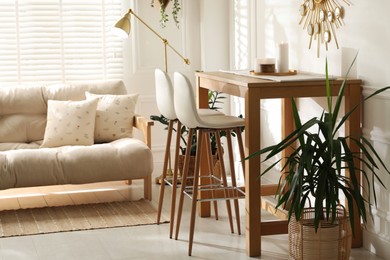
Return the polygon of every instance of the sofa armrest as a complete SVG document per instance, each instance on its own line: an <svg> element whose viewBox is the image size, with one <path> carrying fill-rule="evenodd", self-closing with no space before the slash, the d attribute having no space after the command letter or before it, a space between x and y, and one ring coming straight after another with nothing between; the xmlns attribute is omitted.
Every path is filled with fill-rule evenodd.
<svg viewBox="0 0 390 260"><path fill-rule="evenodd" d="M138 129L143 133L144 142L146 143L149 148L151 148L151 126L155 125L154 124L154 121L146 119L146 118L140 115L135 115L134 118L133 126Z"/></svg>

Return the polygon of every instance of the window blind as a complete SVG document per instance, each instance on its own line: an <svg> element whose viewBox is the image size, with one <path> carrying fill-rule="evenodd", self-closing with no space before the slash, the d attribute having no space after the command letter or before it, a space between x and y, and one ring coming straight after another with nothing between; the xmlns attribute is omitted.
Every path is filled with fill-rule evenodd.
<svg viewBox="0 0 390 260"><path fill-rule="evenodd" d="M86 0L0 0L0 85L27 83L46 83L70 81L92 80L121 79L123 75L123 41L111 34L111 28L122 13L121 0L102 0L98 1Z"/></svg>

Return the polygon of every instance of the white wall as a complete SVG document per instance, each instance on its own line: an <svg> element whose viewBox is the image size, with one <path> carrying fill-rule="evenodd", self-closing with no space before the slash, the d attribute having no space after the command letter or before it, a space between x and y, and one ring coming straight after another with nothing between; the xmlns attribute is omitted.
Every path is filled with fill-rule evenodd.
<svg viewBox="0 0 390 260"><path fill-rule="evenodd" d="M301 1L250 0L256 7L256 20L250 25L256 28L256 34L252 35L256 42L256 55L261 57L270 56L275 56L275 45L282 41L288 41L290 48L290 68L305 71L324 73L325 56L328 60L330 74L337 75L343 75L358 50L359 52L356 66L352 74L363 80L363 92L365 96L378 88L390 85L390 53L388 49L390 38L390 30L386 27L389 20L387 12L390 8L390 1L381 0L376 2L351 0L353 6L346 6L345 11L344 26L337 30L337 36L340 47L338 51L333 44L328 52L321 48L320 58L317 58L316 49L308 50L309 37L298 23L300 18L298 11ZM390 166L390 118L388 112L390 108L390 93L386 93L376 97L367 103L364 108L364 114L363 131L366 138L370 139L379 152L386 164ZM364 246L380 256L387 258L390 254L390 203L389 199L390 177L383 170L381 176L389 190L385 190L377 184L378 208L373 210L374 219L375 223L369 223L364 233ZM301 111L308 107L321 111L321 100L308 99L300 101ZM344 5L344 1L338 1ZM268 132L272 131L272 125Z"/></svg>
<svg viewBox="0 0 390 260"><path fill-rule="evenodd" d="M226 0L200 0L200 4L201 10L200 14L201 32L201 58L202 70L206 71L222 69L229 69L229 34L229 16L227 15L229 12L229 6L226 2Z"/></svg>

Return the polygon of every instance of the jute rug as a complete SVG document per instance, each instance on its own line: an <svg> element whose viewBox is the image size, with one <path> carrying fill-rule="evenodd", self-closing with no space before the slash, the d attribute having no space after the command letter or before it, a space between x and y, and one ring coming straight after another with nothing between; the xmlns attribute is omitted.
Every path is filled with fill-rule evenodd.
<svg viewBox="0 0 390 260"><path fill-rule="evenodd" d="M0 237L16 236L38 234L82 230L105 228L131 226L156 224L157 211L150 201L140 200L138 201L131 201L78 205L25 209L0 211ZM166 223L168 218L163 216L160 223Z"/></svg>

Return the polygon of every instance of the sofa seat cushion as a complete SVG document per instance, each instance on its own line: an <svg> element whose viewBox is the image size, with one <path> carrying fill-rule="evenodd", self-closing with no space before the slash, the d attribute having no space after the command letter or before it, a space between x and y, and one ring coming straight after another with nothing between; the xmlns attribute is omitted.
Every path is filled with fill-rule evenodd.
<svg viewBox="0 0 390 260"><path fill-rule="evenodd" d="M4 143L0 143L0 152L9 151L9 150L28 149L38 149L40 146L42 142L43 141L36 141L38 142L27 143L23 143L15 142Z"/></svg>
<svg viewBox="0 0 390 260"><path fill-rule="evenodd" d="M153 170L152 155L151 151L146 144L139 140L134 138L124 138L108 143L100 144L96 144L89 146L64 146L55 148L23 149L13 150L0 152L0 189L48 185L71 184L82 184L86 183L119 180L135 179L145 177L151 174Z"/></svg>

